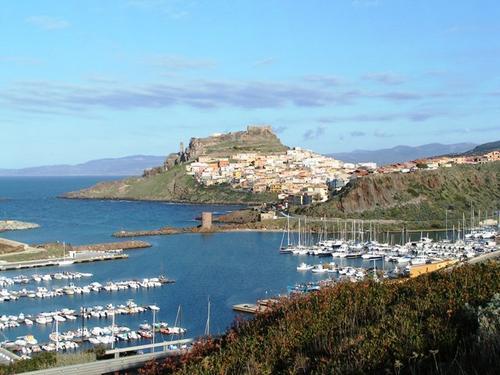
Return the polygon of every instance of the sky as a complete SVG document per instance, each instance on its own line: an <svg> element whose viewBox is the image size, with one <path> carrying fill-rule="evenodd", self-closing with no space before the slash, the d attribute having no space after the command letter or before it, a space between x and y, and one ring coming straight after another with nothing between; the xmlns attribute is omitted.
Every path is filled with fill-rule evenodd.
<svg viewBox="0 0 500 375"><path fill-rule="evenodd" d="M178 150L179 142L220 132L243 130L249 124L270 124L286 145L304 147L322 153L433 143L486 142L500 139L500 3L496 1L470 0L334 0L317 1L257 0L210 1L192 0L96 0L74 1L24 0L2 2L0 13L0 168L17 168L47 164L78 163L93 159L137 154L164 155Z"/></svg>

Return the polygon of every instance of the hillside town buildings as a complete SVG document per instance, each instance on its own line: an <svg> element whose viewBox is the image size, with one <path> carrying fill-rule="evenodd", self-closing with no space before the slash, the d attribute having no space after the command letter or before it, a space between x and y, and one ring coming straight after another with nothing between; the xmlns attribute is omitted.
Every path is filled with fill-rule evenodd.
<svg viewBox="0 0 500 375"><path fill-rule="evenodd" d="M229 157L222 157L200 156L197 160L186 165L187 173L195 178L197 182L205 186L222 185L227 185L234 189L250 191L256 193L270 192L277 194L279 199L293 205L303 205L326 201L334 193L340 190L350 181L373 173L409 173L419 170L430 170L442 167L449 167L454 164L474 164L500 160L500 151L495 151L479 156L446 156L429 158L377 167L376 163L347 163L297 147L280 153L273 153L265 154L253 152L239 153Z"/></svg>
<svg viewBox="0 0 500 375"><path fill-rule="evenodd" d="M187 173L193 176L200 183L206 186L226 184L235 189L249 190L255 193L269 192L276 193L280 199L289 199L297 204L303 204L326 201L330 194L331 189L342 188L358 166L354 164L345 164L341 161L299 148L294 148L282 153L261 154L257 153L240 153L228 158L199 157L197 161L186 165Z"/></svg>

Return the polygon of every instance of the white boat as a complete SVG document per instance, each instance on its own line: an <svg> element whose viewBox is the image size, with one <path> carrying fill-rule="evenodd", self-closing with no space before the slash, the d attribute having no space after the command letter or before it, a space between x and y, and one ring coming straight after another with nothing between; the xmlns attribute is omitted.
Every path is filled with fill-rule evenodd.
<svg viewBox="0 0 500 375"><path fill-rule="evenodd" d="M42 324L46 324L48 323L47 318L43 316L38 316L40 317L37 317L35 321L37 322L35 323Z"/></svg>
<svg viewBox="0 0 500 375"><path fill-rule="evenodd" d="M174 326L168 328L170 334L175 334L177 335L186 333L186 329L180 327Z"/></svg>
<svg viewBox="0 0 500 375"><path fill-rule="evenodd" d="M313 269L314 267L314 265L309 265L304 262L303 262L298 266L297 267L297 271L308 271Z"/></svg>
<svg viewBox="0 0 500 375"><path fill-rule="evenodd" d="M71 259L66 257L66 247L65 243L63 243L64 249L63 258L64 259L58 262L59 266L63 266L72 265L74 262L75 261ZM66 277L62 276L65 278L68 278L67 275L65 275Z"/></svg>
<svg viewBox="0 0 500 375"><path fill-rule="evenodd" d="M32 335L27 335L23 337L23 338L29 346L30 345L34 345L38 344L38 340Z"/></svg>
<svg viewBox="0 0 500 375"><path fill-rule="evenodd" d="M314 273L326 273L330 270L329 269L325 267L321 264L320 265L314 266L311 271Z"/></svg>
<svg viewBox="0 0 500 375"><path fill-rule="evenodd" d="M362 259L369 260L378 260L383 258L383 254L374 252L369 252L371 253L366 253L361 256Z"/></svg>

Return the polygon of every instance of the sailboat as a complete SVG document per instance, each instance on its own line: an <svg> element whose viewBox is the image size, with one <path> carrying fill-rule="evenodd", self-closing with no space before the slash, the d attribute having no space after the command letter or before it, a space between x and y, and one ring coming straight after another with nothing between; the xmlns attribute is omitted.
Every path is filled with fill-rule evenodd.
<svg viewBox="0 0 500 375"><path fill-rule="evenodd" d="M170 327L169 328L169 332L171 335L171 342L174 338L174 336L179 336L179 338L182 338L184 333L186 332L186 329L180 327L182 314L181 305L179 305L176 317L174 324L174 326Z"/></svg>
<svg viewBox="0 0 500 375"><path fill-rule="evenodd" d="M63 260L59 261L58 264L60 266L70 265L74 263L74 262L71 258L67 258L66 255L66 247L65 242L63 243L64 249Z"/></svg>
<svg viewBox="0 0 500 375"><path fill-rule="evenodd" d="M287 226L286 233L284 230L283 234L280 247L280 254L291 254L293 249L293 247L290 241L290 217L291 216L287 215ZM287 237L287 243L285 248L284 246L285 232Z"/></svg>
<svg viewBox="0 0 500 375"><path fill-rule="evenodd" d="M211 306L211 302L209 297L208 299L207 317L207 318L205 330L204 334L206 335L204 336L210 336L210 320Z"/></svg>

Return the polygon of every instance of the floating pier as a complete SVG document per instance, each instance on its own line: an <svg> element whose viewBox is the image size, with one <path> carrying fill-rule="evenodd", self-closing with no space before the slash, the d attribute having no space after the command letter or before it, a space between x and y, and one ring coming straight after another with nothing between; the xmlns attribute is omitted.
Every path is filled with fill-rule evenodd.
<svg viewBox="0 0 500 375"><path fill-rule="evenodd" d="M255 314L267 311L275 304L279 301L278 300L273 298L269 299L258 300L256 304L249 304L251 303L243 304L236 304L232 306L233 310L239 312L247 313L251 314Z"/></svg>
<svg viewBox="0 0 500 375"><path fill-rule="evenodd" d="M83 256L79 255L78 257L72 258L58 258L48 259L34 260L14 262L8 262L0 263L0 271L34 268L42 267L55 266L60 266L62 262L70 262L75 264L80 263L85 263L101 261L112 260L127 259L129 255L121 253L108 253L103 255Z"/></svg>

